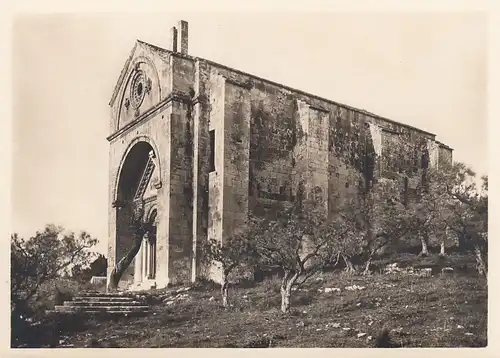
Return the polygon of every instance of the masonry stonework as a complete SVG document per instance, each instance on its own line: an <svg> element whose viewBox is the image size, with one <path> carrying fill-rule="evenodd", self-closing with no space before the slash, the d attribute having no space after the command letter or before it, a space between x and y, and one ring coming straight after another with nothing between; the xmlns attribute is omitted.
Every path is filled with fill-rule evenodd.
<svg viewBox="0 0 500 358"><path fill-rule="evenodd" d="M133 211L142 208L143 221L154 221L155 231L141 250L123 278L121 288L142 289L195 280L201 276L217 274L203 265L199 250L200 243L208 239L223 240L243 225L249 213L271 217L280 209L306 199L314 199L325 203L325 213L334 211L342 198L370 189L382 178L397 180L409 197L422 185L423 172L430 166L443 166L452 164L452 149L436 140L434 134L279 84L203 59L188 55L188 27L185 21L172 30L172 51L137 41L120 75L110 102L110 136L108 276L114 266L126 253L133 241L129 226Z"/></svg>

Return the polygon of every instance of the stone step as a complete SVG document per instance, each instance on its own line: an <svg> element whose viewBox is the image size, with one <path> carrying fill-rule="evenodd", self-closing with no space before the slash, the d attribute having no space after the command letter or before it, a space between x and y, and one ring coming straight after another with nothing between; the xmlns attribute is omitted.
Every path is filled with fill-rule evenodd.
<svg viewBox="0 0 500 358"><path fill-rule="evenodd" d="M116 316L137 317L143 317L148 315L150 311L129 311L123 310L119 311L115 310L102 311L98 310L88 310L84 311L77 311L82 312L86 315L95 316L105 317L110 316ZM46 312L49 314L53 314L60 315L71 314L76 311L66 311L52 310Z"/></svg>
<svg viewBox="0 0 500 358"><path fill-rule="evenodd" d="M123 312L127 313L132 312L149 312L149 306L89 306L75 306L57 305L53 308L58 312L87 312L91 313L98 312Z"/></svg>
<svg viewBox="0 0 500 358"><path fill-rule="evenodd" d="M79 293L79 296L86 297L132 297L136 296L132 293L128 292L118 292L110 293L102 292L94 291L96 292L90 291L86 291L88 292L83 292Z"/></svg>
<svg viewBox="0 0 500 358"><path fill-rule="evenodd" d="M102 314L118 316L121 315L121 316L134 317L141 317L145 316L149 314L149 311L85 311L86 314L98 315L102 315Z"/></svg>
<svg viewBox="0 0 500 358"><path fill-rule="evenodd" d="M134 301L100 301L96 300L96 301L84 299L82 300L65 301L63 304L65 306L73 306L77 307L84 306L93 306L91 307L98 306L144 306L144 302Z"/></svg>
<svg viewBox="0 0 500 358"><path fill-rule="evenodd" d="M75 296L72 301L91 301L112 302L131 302L137 299L135 297L113 296L89 296L91 295L84 296L80 294L79 296Z"/></svg>

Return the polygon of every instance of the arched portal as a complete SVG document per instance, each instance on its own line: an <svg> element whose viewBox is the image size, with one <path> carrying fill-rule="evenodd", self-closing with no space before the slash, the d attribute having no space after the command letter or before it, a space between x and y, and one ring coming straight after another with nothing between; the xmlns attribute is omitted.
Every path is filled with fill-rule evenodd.
<svg viewBox="0 0 500 358"><path fill-rule="evenodd" d="M116 262L120 261L134 245L134 230L132 224L134 220L141 220L144 224L148 221L155 223L157 219L153 218L150 213L149 217L144 217L145 207L145 196L147 196L156 169L156 154L150 144L144 141L139 141L129 150L123 162L118 181L116 193ZM152 273L154 278L155 271L156 247L156 229L152 229L145 236L141 245L141 249L122 277L122 281L126 282L130 285L133 281L138 282L143 281L143 278L150 278ZM148 270L142 270L140 266L147 263ZM142 260L143 255L147 255L146 260ZM148 200L148 205L152 204L151 200ZM144 275L147 271L149 275Z"/></svg>

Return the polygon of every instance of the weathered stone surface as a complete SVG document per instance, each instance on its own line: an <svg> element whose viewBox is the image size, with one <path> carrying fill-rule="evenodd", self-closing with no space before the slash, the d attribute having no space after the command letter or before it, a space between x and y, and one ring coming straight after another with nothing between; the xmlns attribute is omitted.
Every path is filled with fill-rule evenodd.
<svg viewBox="0 0 500 358"><path fill-rule="evenodd" d="M454 269L451 267L445 267L441 269L441 273L444 274L449 274L454 272Z"/></svg>
<svg viewBox="0 0 500 358"><path fill-rule="evenodd" d="M56 305L54 308L55 312L64 313L81 312L87 314L99 314L135 316L140 315L146 315L149 311L149 306L145 304L144 300L133 297L129 295L127 296L116 294L109 294L90 292L85 293L81 293L78 297L74 297L71 301L66 301L61 305Z"/></svg>
<svg viewBox="0 0 500 358"><path fill-rule="evenodd" d="M217 268L205 263L199 253L199 244L208 239L223 240L244 223L248 213L271 217L280 209L310 198L324 204L325 212L333 211L344 198L368 190L380 180L397 180L406 199L411 199L421 187L423 175L428 167L449 165L452 161L452 150L436 140L435 135L367 112L343 105L205 60L187 55L187 23L183 23L177 53L138 41L125 65L111 100L109 188L109 224L108 275L118 260L125 255L133 237L128 225L136 204L144 207L144 220L148 220L148 214L156 210L156 244L152 258L155 271L146 281L158 289L177 283L196 280L199 276L210 275L214 278L220 274ZM124 276L121 288L140 288L144 271L131 265ZM143 179L147 188L137 194L147 167L146 153L154 151L155 165L151 178Z"/></svg>
<svg viewBox="0 0 500 358"><path fill-rule="evenodd" d="M90 281L91 284L96 285L106 284L107 280L107 277L103 276L93 276Z"/></svg>

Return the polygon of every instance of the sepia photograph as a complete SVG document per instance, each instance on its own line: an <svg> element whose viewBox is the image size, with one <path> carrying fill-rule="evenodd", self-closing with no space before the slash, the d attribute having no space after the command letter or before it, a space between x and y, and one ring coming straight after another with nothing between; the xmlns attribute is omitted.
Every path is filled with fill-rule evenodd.
<svg viewBox="0 0 500 358"><path fill-rule="evenodd" d="M184 12L17 13L12 22L12 166L10 256L10 348L473 348L488 347L488 17L486 12Z"/></svg>

